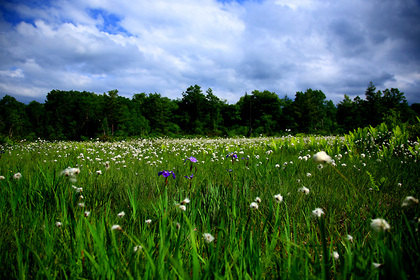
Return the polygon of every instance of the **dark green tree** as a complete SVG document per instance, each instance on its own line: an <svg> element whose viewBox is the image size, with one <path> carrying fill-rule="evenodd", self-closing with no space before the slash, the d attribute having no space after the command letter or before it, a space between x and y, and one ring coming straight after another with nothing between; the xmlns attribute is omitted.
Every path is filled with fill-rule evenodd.
<svg viewBox="0 0 420 280"><path fill-rule="evenodd" d="M308 89L305 93L301 92L297 92L295 97L294 104L294 115L295 119L299 126L299 131L307 133L313 133L324 129L324 118L326 117L325 102L326 95L320 90L316 90Z"/></svg>
<svg viewBox="0 0 420 280"><path fill-rule="evenodd" d="M25 104L16 100L13 96L5 95L0 101L0 130L2 134L10 139L22 139L29 133L30 124L25 111Z"/></svg>
<svg viewBox="0 0 420 280"><path fill-rule="evenodd" d="M205 108L207 107L207 102L206 97L203 93L200 86L197 85L188 87L186 91L182 93L182 99L178 103L179 109L177 112L179 116L180 126L184 131L188 133L199 134L203 135L206 132L204 131L206 120Z"/></svg>

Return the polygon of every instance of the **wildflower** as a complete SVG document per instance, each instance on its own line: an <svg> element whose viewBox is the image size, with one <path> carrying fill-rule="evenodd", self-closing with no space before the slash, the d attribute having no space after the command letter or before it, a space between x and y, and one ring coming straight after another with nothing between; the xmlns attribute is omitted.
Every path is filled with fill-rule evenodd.
<svg viewBox="0 0 420 280"><path fill-rule="evenodd" d="M72 188L75 189L76 193L82 192L83 190L83 188L77 188L76 186L72 185Z"/></svg>
<svg viewBox="0 0 420 280"><path fill-rule="evenodd" d="M321 151L317 153L313 156L314 161L318 163L329 163L331 162L331 158L330 156L325 153L327 152Z"/></svg>
<svg viewBox="0 0 420 280"><path fill-rule="evenodd" d="M122 231L122 230L121 226L117 225L113 225L111 228L111 230L115 230Z"/></svg>
<svg viewBox="0 0 420 280"><path fill-rule="evenodd" d="M170 176L171 174L174 180L175 179L176 179L175 173L172 171L163 170L163 171L158 172L158 176L162 175L162 176L166 178Z"/></svg>
<svg viewBox="0 0 420 280"><path fill-rule="evenodd" d="M371 226L374 231L379 232L385 231L390 229L391 228L389 224L384 219L378 218L376 219L372 219Z"/></svg>
<svg viewBox="0 0 420 280"><path fill-rule="evenodd" d="M346 238L349 242L353 242L353 237L351 235L347 235Z"/></svg>
<svg viewBox="0 0 420 280"><path fill-rule="evenodd" d="M335 260L338 260L339 258L339 253L335 251L333 251L333 256Z"/></svg>
<svg viewBox="0 0 420 280"><path fill-rule="evenodd" d="M198 160L194 157L192 156L184 160L184 164L188 159L190 162L196 163L197 161Z"/></svg>
<svg viewBox="0 0 420 280"><path fill-rule="evenodd" d="M178 206L180 210L185 211L186 211L186 206L184 205L180 205Z"/></svg>
<svg viewBox="0 0 420 280"><path fill-rule="evenodd" d="M18 180L22 177L21 173L17 172L19 173L15 173L13 176L14 179Z"/></svg>
<svg viewBox="0 0 420 280"><path fill-rule="evenodd" d="M257 203L261 203L261 199L258 197L256 197L255 200Z"/></svg>
<svg viewBox="0 0 420 280"><path fill-rule="evenodd" d="M382 266L382 264L373 262L372 264L375 269L380 268L378 267Z"/></svg>
<svg viewBox="0 0 420 280"><path fill-rule="evenodd" d="M90 213L90 211L85 211L84 213L84 217L86 217L90 216L91 211Z"/></svg>
<svg viewBox="0 0 420 280"><path fill-rule="evenodd" d="M184 176L184 177L190 180L193 178L193 174L192 173L189 177L188 175Z"/></svg>
<svg viewBox="0 0 420 280"><path fill-rule="evenodd" d="M298 191L303 193L307 195L309 194L310 190L304 186L300 188L299 189Z"/></svg>
<svg viewBox="0 0 420 280"><path fill-rule="evenodd" d="M96 173L98 175L102 175L102 171L101 170L97 170Z"/></svg>
<svg viewBox="0 0 420 280"><path fill-rule="evenodd" d="M123 211L119 213L116 215L120 218L121 218L125 216L125 212Z"/></svg>
<svg viewBox="0 0 420 280"><path fill-rule="evenodd" d="M283 200L283 196L280 195L282 194L276 194L278 195L274 195L274 197L277 203L281 203Z"/></svg>
<svg viewBox="0 0 420 280"><path fill-rule="evenodd" d="M138 245L139 246L135 246L133 249L134 252L137 252L138 250L142 250L142 246Z"/></svg>
<svg viewBox="0 0 420 280"><path fill-rule="evenodd" d="M205 240L207 243L211 243L214 239L214 237L209 233L204 233L203 236Z"/></svg>
<svg viewBox="0 0 420 280"><path fill-rule="evenodd" d="M0 176L0 180L4 180L6 178L4 176Z"/></svg>
<svg viewBox="0 0 420 280"><path fill-rule="evenodd" d="M403 207L412 206L412 205L420 203L419 202L419 200L411 196L406 197L403 201L402 206Z"/></svg>
<svg viewBox="0 0 420 280"><path fill-rule="evenodd" d="M146 224L151 224L152 220L150 219L146 220L145 221Z"/></svg>
<svg viewBox="0 0 420 280"><path fill-rule="evenodd" d="M323 165L321 164L320 164L317 166L318 170L322 170L323 169Z"/></svg>
<svg viewBox="0 0 420 280"><path fill-rule="evenodd" d="M253 201L250 205L250 208L253 209L258 209L258 203L254 202Z"/></svg>
<svg viewBox="0 0 420 280"><path fill-rule="evenodd" d="M69 167L65 169L61 172L61 175L65 175L66 177L70 176L70 177L78 175L80 173L80 169L78 168L71 168Z"/></svg>
<svg viewBox="0 0 420 280"><path fill-rule="evenodd" d="M178 230L179 228L180 230L181 226L177 221L176 226Z"/></svg>
<svg viewBox="0 0 420 280"><path fill-rule="evenodd" d="M55 223L56 228L57 227L61 227L62 225L62 223L58 221Z"/></svg>
<svg viewBox="0 0 420 280"><path fill-rule="evenodd" d="M231 160L236 159L239 157L234 153L232 152L233 153L228 153L230 154L226 155L226 158L230 157L233 159Z"/></svg>
<svg viewBox="0 0 420 280"><path fill-rule="evenodd" d="M181 205L189 204L190 203L190 199L189 198L185 198L182 202L181 200Z"/></svg>
<svg viewBox="0 0 420 280"><path fill-rule="evenodd" d="M320 208L316 208L316 209L312 211L312 215L317 218L319 218L323 215L325 214L323 210Z"/></svg>
<svg viewBox="0 0 420 280"><path fill-rule="evenodd" d="M78 206L82 208L86 206L85 205L84 203L78 203Z"/></svg>
<svg viewBox="0 0 420 280"><path fill-rule="evenodd" d="M313 175L311 173L307 173L306 175L307 177L311 177Z"/></svg>

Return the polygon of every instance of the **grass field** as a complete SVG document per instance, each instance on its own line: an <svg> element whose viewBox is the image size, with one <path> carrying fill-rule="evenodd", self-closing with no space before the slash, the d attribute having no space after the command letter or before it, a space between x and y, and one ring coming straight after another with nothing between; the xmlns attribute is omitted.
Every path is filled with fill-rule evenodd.
<svg viewBox="0 0 420 280"><path fill-rule="evenodd" d="M93 140L88 142L55 142L39 141L0 147L4 151L0 159L0 279L178 279L268 279L277 278L300 279L416 279L420 278L419 225L419 143L409 141L394 131L387 134L373 129L341 137L306 137L211 139L167 139L137 140L108 143ZM319 151L325 151L330 159Z"/></svg>

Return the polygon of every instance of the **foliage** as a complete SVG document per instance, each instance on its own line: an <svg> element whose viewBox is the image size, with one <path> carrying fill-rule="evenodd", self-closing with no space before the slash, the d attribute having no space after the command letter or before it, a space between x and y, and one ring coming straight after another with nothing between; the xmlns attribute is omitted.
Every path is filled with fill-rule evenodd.
<svg viewBox="0 0 420 280"><path fill-rule="evenodd" d="M41 139L58 140L114 139L118 138L167 136L176 137L207 136L211 137L254 136L262 135L275 136L303 133L326 135L348 132L358 128L378 125L384 121L391 130L396 125L408 124L412 132L411 140L418 136L416 117L419 111L417 104L409 106L403 93L394 88L377 91L375 86L371 82L365 92L366 100L362 99L358 96L352 100L346 95L336 107L331 100L326 100L325 94L320 90L308 89L304 92L297 92L294 101L286 96L281 98L275 93L267 90L261 91L255 90L250 94L245 93L236 104L230 104L216 96L210 87L204 94L199 85L189 86L180 99L172 100L157 93L138 93L133 95L131 99L119 96L116 89L100 95L90 92L53 90L48 93L44 104L34 101L26 105L7 95L0 100L0 139L8 139L12 141Z"/></svg>

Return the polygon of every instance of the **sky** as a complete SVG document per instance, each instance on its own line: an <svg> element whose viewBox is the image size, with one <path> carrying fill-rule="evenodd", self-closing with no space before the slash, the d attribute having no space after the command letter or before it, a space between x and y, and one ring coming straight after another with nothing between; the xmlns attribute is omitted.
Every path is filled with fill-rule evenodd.
<svg viewBox="0 0 420 280"><path fill-rule="evenodd" d="M117 88L119 95L130 98L136 93L158 93L172 99L182 98L182 94L189 86L198 84L204 92L210 87L215 95L231 104L236 103L240 97L255 90L276 92L281 99L286 95L293 100L297 91L321 90L336 104L344 99L346 93L351 99L358 95L363 98L367 87L371 81L378 90L397 88L404 93L409 103L420 102L420 0L223 0L113 0L32 0L20 1L2 0L0 4L0 98L7 94L24 103L34 100L44 102L48 92L54 89L88 91L100 94Z"/></svg>

